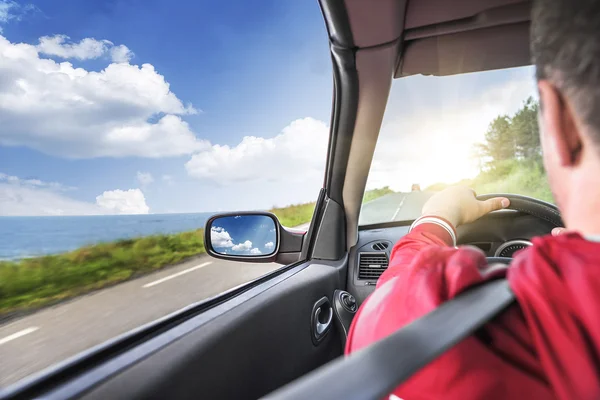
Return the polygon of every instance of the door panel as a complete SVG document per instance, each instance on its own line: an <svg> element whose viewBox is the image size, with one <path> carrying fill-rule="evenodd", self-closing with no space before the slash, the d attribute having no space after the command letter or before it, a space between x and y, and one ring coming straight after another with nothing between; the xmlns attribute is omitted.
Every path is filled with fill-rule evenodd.
<svg viewBox="0 0 600 400"><path fill-rule="evenodd" d="M336 265L312 263L293 275L259 294L228 310L176 341L161 349L93 389L84 396L88 399L147 398L257 398L298 377L342 354L340 336L333 325L325 338L317 345L313 344L311 329L311 314L314 304L325 295L331 300L334 290L345 286L345 261Z"/></svg>

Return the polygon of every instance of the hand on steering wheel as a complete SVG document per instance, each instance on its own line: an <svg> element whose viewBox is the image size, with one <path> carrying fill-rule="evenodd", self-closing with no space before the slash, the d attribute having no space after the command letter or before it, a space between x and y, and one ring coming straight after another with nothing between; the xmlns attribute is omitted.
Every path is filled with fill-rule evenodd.
<svg viewBox="0 0 600 400"><path fill-rule="evenodd" d="M458 186L446 189L432 196L423 208L423 215L435 215L446 219L455 226L472 222L490 212L506 208L529 214L546 221L553 225L552 234L556 236L567 232L562 221L559 210L555 205L526 196L509 194L490 194L475 196L475 192L465 186ZM512 257L487 257L489 263L497 263L510 264ZM505 205L504 201L508 201L508 206Z"/></svg>
<svg viewBox="0 0 600 400"><path fill-rule="evenodd" d="M442 217L452 224L455 228L462 224L471 223L490 212L509 207L510 203L509 199L505 197L494 197L483 200L479 200L473 190L465 186L452 186L433 195L425 204L422 210L422 214Z"/></svg>

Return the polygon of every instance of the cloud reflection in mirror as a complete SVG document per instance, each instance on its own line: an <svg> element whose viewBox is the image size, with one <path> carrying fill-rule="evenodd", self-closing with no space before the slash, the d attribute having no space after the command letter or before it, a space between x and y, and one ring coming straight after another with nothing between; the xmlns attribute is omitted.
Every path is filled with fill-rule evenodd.
<svg viewBox="0 0 600 400"><path fill-rule="evenodd" d="M270 217L263 215L236 215L217 218L212 222L210 234L211 245L216 253L227 255L250 256L267 256L272 254L276 251L277 245L277 240L275 223Z"/></svg>

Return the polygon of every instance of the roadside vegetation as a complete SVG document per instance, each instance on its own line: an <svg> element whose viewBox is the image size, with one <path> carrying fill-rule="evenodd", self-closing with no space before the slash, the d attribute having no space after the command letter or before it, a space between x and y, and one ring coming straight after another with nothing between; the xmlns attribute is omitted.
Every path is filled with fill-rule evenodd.
<svg viewBox="0 0 600 400"><path fill-rule="evenodd" d="M282 225L286 227L295 227L311 221L314 211L316 203L314 202L292 205L285 207L271 209L270 211L276 215Z"/></svg>
<svg viewBox="0 0 600 400"><path fill-rule="evenodd" d="M13 262L0 262L0 314L27 308L33 308L71 297L132 278L158 269L204 252L203 229L168 235L155 235L132 239L121 240L109 243L100 243L83 247L68 253L25 259Z"/></svg>
<svg viewBox="0 0 600 400"><path fill-rule="evenodd" d="M24 259L17 261L0 261L0 316L15 312L33 309L124 281L182 261L205 252L203 237L203 228L198 230L165 235L155 235L106 243L89 245L67 253ZM310 221L315 207L315 202L271 209L285 227L294 227ZM390 193L388 188L366 192L365 199L371 199Z"/></svg>
<svg viewBox="0 0 600 400"><path fill-rule="evenodd" d="M528 98L513 116L503 115L499 116L491 122L485 135L485 142L477 145L474 150L480 166L480 173L474 178L461 181L456 183L470 186L478 193L515 193L529 196L550 202L553 200L542 162L541 149L539 138L539 129L537 119L538 103L532 98ZM424 189L434 191L443 189L449 185L443 184L436 184Z"/></svg>
<svg viewBox="0 0 600 400"><path fill-rule="evenodd" d="M369 202L378 198L395 192L392 190L387 186L385 186L385 187L377 189L370 190L365 192L365 194L363 198L363 203L365 203Z"/></svg>

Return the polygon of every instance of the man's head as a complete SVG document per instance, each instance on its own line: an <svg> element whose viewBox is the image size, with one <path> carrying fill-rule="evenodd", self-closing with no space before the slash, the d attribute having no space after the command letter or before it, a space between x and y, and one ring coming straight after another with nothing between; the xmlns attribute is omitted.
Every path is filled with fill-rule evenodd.
<svg viewBox="0 0 600 400"><path fill-rule="evenodd" d="M600 233L600 220L591 226L589 211L600 206L600 0L534 0L531 34L531 51L536 70L541 105L540 110L540 130L545 164L555 198L562 211L567 227L580 230L585 233Z"/></svg>

